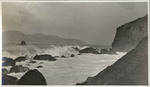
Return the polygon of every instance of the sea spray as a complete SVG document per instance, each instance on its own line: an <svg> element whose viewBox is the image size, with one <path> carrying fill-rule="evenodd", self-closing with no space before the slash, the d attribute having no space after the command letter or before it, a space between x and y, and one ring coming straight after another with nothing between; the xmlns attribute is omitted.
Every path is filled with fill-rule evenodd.
<svg viewBox="0 0 150 87"><path fill-rule="evenodd" d="M49 54L53 56L63 56L61 55L70 56L72 54L78 54L78 50L77 52L73 47L77 47L79 50L85 48L85 46L61 46L49 45L46 47L41 47L34 45L20 46L22 45L16 45L12 46L8 46L4 48L3 47L2 55L3 57L7 57L15 59L20 56L26 56L27 54L28 58L32 58L37 54Z"/></svg>

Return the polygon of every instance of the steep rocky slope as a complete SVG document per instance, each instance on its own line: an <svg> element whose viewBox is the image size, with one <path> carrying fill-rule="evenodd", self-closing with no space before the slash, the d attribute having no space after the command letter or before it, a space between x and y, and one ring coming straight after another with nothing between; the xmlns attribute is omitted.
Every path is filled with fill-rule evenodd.
<svg viewBox="0 0 150 87"><path fill-rule="evenodd" d="M116 35L114 40L112 44L112 48L111 52L121 51L122 52L127 52L134 48L135 48L135 47L138 43L143 37L147 36L148 32L147 34L148 30L148 19L147 15L141 18L139 18L133 21L123 25L117 28Z"/></svg>
<svg viewBox="0 0 150 87"><path fill-rule="evenodd" d="M84 82L79 84L82 85L147 85L148 83L148 37L144 37L146 38L142 39L136 47L136 48L127 53L127 54L120 59L116 62L113 65L109 66L97 75L94 77L90 77Z"/></svg>

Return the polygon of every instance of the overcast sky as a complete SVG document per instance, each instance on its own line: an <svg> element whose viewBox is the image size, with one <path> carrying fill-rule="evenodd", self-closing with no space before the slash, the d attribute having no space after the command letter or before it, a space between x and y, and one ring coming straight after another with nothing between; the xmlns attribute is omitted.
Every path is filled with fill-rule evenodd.
<svg viewBox="0 0 150 87"><path fill-rule="evenodd" d="M149 1L147 0L0 0L3 1Z"/></svg>
<svg viewBox="0 0 150 87"><path fill-rule="evenodd" d="M134 20L138 18L138 17L142 17L146 15L147 13L147 3L143 2L96 2L88 2L90 3L84 2L53 2L3 2L2 5L2 21L3 31L12 30L18 30L23 32L32 34L33 33L43 33L49 35L54 35L59 36L65 38L73 38L77 39L82 40L89 44L97 44L110 45L112 42L114 38L116 32L116 28L124 24Z"/></svg>

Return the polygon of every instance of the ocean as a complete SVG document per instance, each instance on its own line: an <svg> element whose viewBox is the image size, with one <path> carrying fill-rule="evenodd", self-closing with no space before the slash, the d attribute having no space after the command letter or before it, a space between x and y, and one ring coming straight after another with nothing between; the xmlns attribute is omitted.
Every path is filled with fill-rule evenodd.
<svg viewBox="0 0 150 87"><path fill-rule="evenodd" d="M86 77L91 77L97 75L97 74L108 66L112 65L112 64L124 55L126 54L124 53L117 52L117 54L116 55L104 54L95 54L87 53L80 55L77 54L80 53L73 48L76 47L80 50L89 46L70 45L28 45L24 46L20 45L10 45L8 46L3 47L2 56L4 57L8 57L14 59L20 56L23 56L28 55L28 60L20 62L17 62L16 65L22 65L31 69L36 69L40 71L46 79L47 84L50 85L75 85L76 83L80 83L86 80L88 78ZM36 60L34 60L38 63L29 63L33 58L36 54L48 54L53 56L57 56L56 61ZM10 73L9 75L16 77L19 79L26 73L24 72L22 73ZM2 67L5 68L9 71L11 67ZM65 58L61 58L61 55L65 55L67 57ZM35 68L40 65L44 67L42 68ZM75 55L75 57L70 57L71 53Z"/></svg>

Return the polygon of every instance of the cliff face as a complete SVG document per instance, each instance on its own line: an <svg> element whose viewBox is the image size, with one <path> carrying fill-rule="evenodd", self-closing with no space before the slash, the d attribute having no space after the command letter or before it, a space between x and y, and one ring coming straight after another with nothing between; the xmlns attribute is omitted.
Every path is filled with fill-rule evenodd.
<svg viewBox="0 0 150 87"><path fill-rule="evenodd" d="M135 47L142 38L148 35L148 22L147 24L148 20L148 16L147 15L141 18L139 18L133 21L119 27L117 29L115 38L112 44L112 50L110 51L114 52L118 51L123 52L127 52L134 48L135 48Z"/></svg>
<svg viewBox="0 0 150 87"><path fill-rule="evenodd" d="M97 75L94 77L89 77L84 83L80 83L80 85L148 85L148 37L146 37L142 39L136 47L136 48L127 53L127 54L120 59L112 65L108 67L101 72Z"/></svg>

